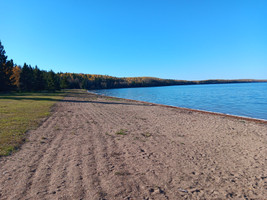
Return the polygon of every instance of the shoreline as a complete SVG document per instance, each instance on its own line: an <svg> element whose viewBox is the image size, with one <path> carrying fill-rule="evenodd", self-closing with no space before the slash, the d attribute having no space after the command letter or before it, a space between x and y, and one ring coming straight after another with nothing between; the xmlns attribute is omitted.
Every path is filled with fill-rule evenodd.
<svg viewBox="0 0 267 200"><path fill-rule="evenodd" d="M101 96L106 97L114 98L122 100L132 101L133 102L137 102L154 105L157 106L167 107L172 108L184 110L195 112L203 113L220 116L233 118L243 120L251 121L259 123L267 124L267 120L263 119L249 117L236 115L222 113L209 111L195 109L182 107L166 105L164 104L160 104L144 101L137 100L124 98L117 97L113 96L109 96L96 93L92 92L91 92L87 90L87 93Z"/></svg>
<svg viewBox="0 0 267 200"><path fill-rule="evenodd" d="M27 140L18 152L0 159L0 199L7 199L131 199L178 199L264 199L266 195L266 180L267 176L266 159L267 125L249 120L197 111L169 106L105 96L72 90L67 97L56 103L51 116L36 129L28 132Z"/></svg>

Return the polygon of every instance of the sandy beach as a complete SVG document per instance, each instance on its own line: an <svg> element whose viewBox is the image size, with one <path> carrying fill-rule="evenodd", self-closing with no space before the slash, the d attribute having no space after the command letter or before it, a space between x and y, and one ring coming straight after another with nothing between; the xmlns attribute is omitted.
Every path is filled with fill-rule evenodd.
<svg viewBox="0 0 267 200"><path fill-rule="evenodd" d="M190 110L101 96L87 93L73 93L53 107L52 115L41 124L39 128L28 132L28 137L26 142L19 151L10 156L0 158L0 199L35 199L61 199L116 200L125 199L129 200L188 199L267 199L267 122L194 111Z"/></svg>

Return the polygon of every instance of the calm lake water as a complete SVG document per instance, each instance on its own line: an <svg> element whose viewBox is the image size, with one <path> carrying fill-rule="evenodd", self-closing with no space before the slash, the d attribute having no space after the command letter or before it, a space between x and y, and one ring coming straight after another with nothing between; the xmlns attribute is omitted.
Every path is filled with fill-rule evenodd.
<svg viewBox="0 0 267 200"><path fill-rule="evenodd" d="M123 98L143 101L180 107L190 108L195 109L216 112L227 114L242 116L267 120L267 83L241 83L237 84L221 84L199 85L170 86L160 87L134 88L113 89L93 90L88 91L94 93Z"/></svg>

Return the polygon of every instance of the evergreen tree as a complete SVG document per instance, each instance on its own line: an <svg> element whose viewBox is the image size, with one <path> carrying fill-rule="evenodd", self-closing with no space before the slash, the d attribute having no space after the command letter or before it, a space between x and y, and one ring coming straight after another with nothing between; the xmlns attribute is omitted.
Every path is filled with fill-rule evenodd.
<svg viewBox="0 0 267 200"><path fill-rule="evenodd" d="M89 81L87 79L83 78L82 80L82 84L81 88L84 89L88 89L89 87Z"/></svg>
<svg viewBox="0 0 267 200"><path fill-rule="evenodd" d="M12 58L10 61L7 61L4 67L4 71L6 76L6 83L5 83L7 91L8 90L10 90L14 88L14 84L13 86L14 81L15 81L13 77L12 78L14 65Z"/></svg>
<svg viewBox="0 0 267 200"><path fill-rule="evenodd" d="M65 89L68 88L69 85L68 80L66 76L64 76L60 78L60 87L61 89Z"/></svg>
<svg viewBox="0 0 267 200"><path fill-rule="evenodd" d="M59 90L60 88L60 83L59 78L52 70L48 72L47 75L46 80L47 84L47 88L45 88L52 91Z"/></svg>
<svg viewBox="0 0 267 200"><path fill-rule="evenodd" d="M1 64L5 64L7 59L7 55L6 57L5 54L6 53L4 49L4 47L1 42L0 40L0 62Z"/></svg>
<svg viewBox="0 0 267 200"><path fill-rule="evenodd" d="M10 90L14 88L13 85L14 79L12 78L14 63L13 65L13 60L9 60L11 61L8 61L4 64L1 65L1 86L0 86L2 91L6 91Z"/></svg>
<svg viewBox="0 0 267 200"><path fill-rule="evenodd" d="M34 75L32 67L27 65L25 62L22 68L19 81L20 85L20 90L31 91L35 88L33 88L34 79Z"/></svg>
<svg viewBox="0 0 267 200"><path fill-rule="evenodd" d="M4 76L3 67L3 66L6 62L7 56L5 56L5 52L6 53L2 44L0 40L0 90L2 85L3 85L2 81Z"/></svg>
<svg viewBox="0 0 267 200"><path fill-rule="evenodd" d="M45 86L46 82L45 82L43 74L45 72L42 72L36 65L35 68L33 70L34 79L32 80L34 81L33 84L33 89L36 90L44 90L45 88Z"/></svg>
<svg viewBox="0 0 267 200"><path fill-rule="evenodd" d="M13 66L14 66L12 58L10 61L7 61L7 56L4 54L6 53L4 49L4 47L0 40L0 91L4 91L11 90L13 86L12 81Z"/></svg>

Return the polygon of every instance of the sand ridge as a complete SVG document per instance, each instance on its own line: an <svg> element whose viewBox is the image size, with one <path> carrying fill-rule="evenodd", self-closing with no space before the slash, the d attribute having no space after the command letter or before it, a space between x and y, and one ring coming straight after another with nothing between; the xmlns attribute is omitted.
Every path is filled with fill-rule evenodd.
<svg viewBox="0 0 267 200"><path fill-rule="evenodd" d="M91 200L104 199L212 199L266 199L267 193L267 157L267 123L254 122L249 120L192 111L185 109L180 109L141 102L119 99L84 93L73 93L55 105L53 113L38 129L29 131L27 142L22 146L21 150L8 157L0 157L0 199L87 199ZM121 131L125 134L117 134Z"/></svg>

